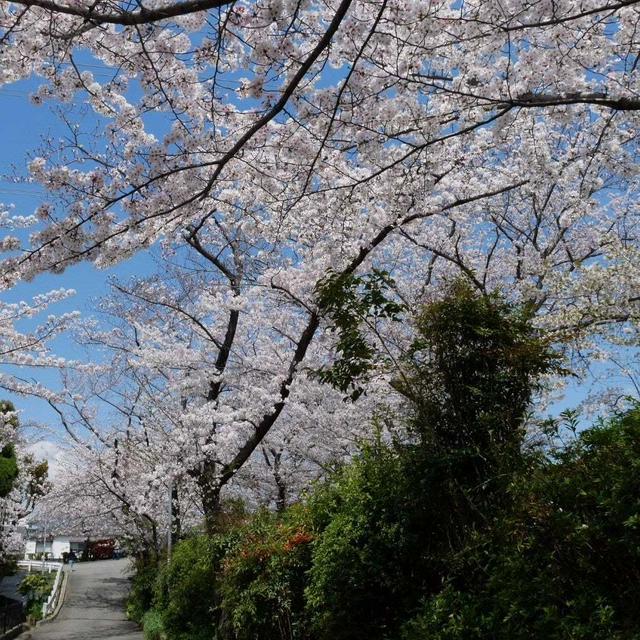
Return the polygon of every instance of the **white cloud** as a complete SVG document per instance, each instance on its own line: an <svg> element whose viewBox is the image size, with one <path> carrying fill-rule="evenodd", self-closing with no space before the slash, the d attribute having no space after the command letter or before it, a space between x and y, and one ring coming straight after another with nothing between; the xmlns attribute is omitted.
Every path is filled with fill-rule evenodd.
<svg viewBox="0 0 640 640"><path fill-rule="evenodd" d="M46 440L42 440L31 444L26 447L27 451L33 455L36 460L47 460L49 467L49 480L54 482L62 475L62 461L66 451L58 444L54 442Z"/></svg>

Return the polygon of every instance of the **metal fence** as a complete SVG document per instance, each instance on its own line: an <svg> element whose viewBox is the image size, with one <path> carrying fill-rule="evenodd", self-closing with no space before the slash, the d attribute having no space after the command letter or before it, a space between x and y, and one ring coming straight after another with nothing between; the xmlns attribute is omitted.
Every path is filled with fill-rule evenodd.
<svg viewBox="0 0 640 640"><path fill-rule="evenodd" d="M26 617L23 605L21 602L0 596L0 636L25 621Z"/></svg>

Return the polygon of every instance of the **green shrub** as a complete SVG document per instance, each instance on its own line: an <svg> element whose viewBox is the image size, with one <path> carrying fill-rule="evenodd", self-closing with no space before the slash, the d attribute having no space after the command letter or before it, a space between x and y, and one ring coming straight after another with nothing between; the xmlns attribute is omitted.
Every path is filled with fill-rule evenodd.
<svg viewBox="0 0 640 640"><path fill-rule="evenodd" d="M43 603L42 601L30 601L26 606L26 614L28 621L32 621L30 623L39 621L42 619L43 615L42 609Z"/></svg>
<svg viewBox="0 0 640 640"><path fill-rule="evenodd" d="M433 454L421 444L399 445L372 444L329 482L315 489L310 498L279 515L261 512L225 534L187 539L176 546L171 564L156 575L154 609L143 618L148 640L409 640L524 640L532 637L553 640L639 640L640 612L636 606L640 559L640 408L583 432L568 447L525 456L506 488L509 497L492 506L484 527L471 520L462 504L467 494L458 481L462 456Z"/></svg>
<svg viewBox="0 0 640 640"><path fill-rule="evenodd" d="M45 573L33 573L26 576L19 584L18 591L27 598L26 608L28 617L36 621L42 619L42 606L51 592L55 578L55 574Z"/></svg>
<svg viewBox="0 0 640 640"><path fill-rule="evenodd" d="M14 446L9 444L4 446L0 452L0 497L6 497L11 491L19 472Z"/></svg>
<svg viewBox="0 0 640 640"><path fill-rule="evenodd" d="M307 508L302 505L294 505L281 517L265 512L258 514L241 532L235 548L228 553L222 565L221 595L228 635L238 640L283 640L302 639L307 637L304 601L305 575L310 566L311 556L310 545L314 537Z"/></svg>
<svg viewBox="0 0 640 640"><path fill-rule="evenodd" d="M550 372L558 372L558 358L532 324L527 309L510 304L497 294L480 295L464 281L456 281L444 299L425 306L417 315L414 342L407 356L403 374L394 386L411 401L410 428L421 443L422 449L445 469L452 480L465 487L468 520L476 521L474 514L481 510L483 520L501 500L514 472L521 467L526 418L533 395L539 387L539 377Z"/></svg>
<svg viewBox="0 0 640 640"><path fill-rule="evenodd" d="M144 640L165 640L166 636L164 632L162 621L162 614L153 609L144 614L143 619Z"/></svg>
<svg viewBox="0 0 640 640"><path fill-rule="evenodd" d="M556 360L531 324L526 313L496 296L481 296L459 281L444 299L422 309L416 321L416 337L394 385L407 399L410 413L408 442L389 447L379 443L365 450L334 483L334 497L327 502L330 514L325 528L314 545L307 597L314 631L321 640L370 640L378 638L395 638L402 623L418 607L421 598L439 593L456 557L479 531L484 531L507 504L509 484L523 463L524 420L539 375L555 367Z"/></svg>
<svg viewBox="0 0 640 640"><path fill-rule="evenodd" d="M444 590L424 602L420 610L402 629L401 640L464 640L471 638L506 640L522 640L533 637L554 640L628 640L640 638L640 613L637 607L637 587L640 569L640 412L635 411L583 432L574 443L535 465L515 483L513 507L487 532L480 536L460 554L458 566L451 572Z"/></svg>
<svg viewBox="0 0 640 640"><path fill-rule="evenodd" d="M17 459L14 445L10 443L4 446L0 451L0 498L6 497L11 491L19 473ZM15 411L14 404L3 399L0 403L0 414L6 414ZM18 426L18 422L16 416L7 419L4 415L2 420L7 420L14 428Z"/></svg>
<svg viewBox="0 0 640 640"><path fill-rule="evenodd" d="M31 573L24 578L20 583L18 590L20 593L27 596L28 600L42 599L48 597L52 587L54 579L50 573Z"/></svg>
<svg viewBox="0 0 640 640"><path fill-rule="evenodd" d="M438 590L447 571L450 556L463 538L464 522L460 523L456 505L464 500L457 486L450 482L450 469L436 459L424 455L419 447L389 447L379 443L365 449L332 483L311 500L311 510L317 509L316 500L320 500L318 520L328 520L314 544L306 594L308 610L314 632L319 639L352 640L392 637L401 623L415 608L424 594Z"/></svg>
<svg viewBox="0 0 640 640"><path fill-rule="evenodd" d="M127 604L127 614L128 618L142 624L144 615L152 607L159 567L157 557L152 557L138 558L135 563L135 569L130 592Z"/></svg>
<svg viewBox="0 0 640 640"><path fill-rule="evenodd" d="M163 627L170 640L210 640L213 636L219 620L219 607L218 580L220 564L224 556L234 541L232 534L220 534L213 536L198 536L181 541L174 549L170 564L162 568L156 581L154 608L161 613Z"/></svg>
<svg viewBox="0 0 640 640"><path fill-rule="evenodd" d="M307 607L314 631L318 638L345 639L354 640L379 637L381 631L399 614L407 591L417 587L412 582L411 567L416 561L415 557L410 558L411 536L407 529L406 501L402 498L407 492L401 459L390 450L383 447L368 450L336 479L333 486L324 490L324 508L332 509L330 520L314 545L312 567L309 573L309 585L307 589Z"/></svg>

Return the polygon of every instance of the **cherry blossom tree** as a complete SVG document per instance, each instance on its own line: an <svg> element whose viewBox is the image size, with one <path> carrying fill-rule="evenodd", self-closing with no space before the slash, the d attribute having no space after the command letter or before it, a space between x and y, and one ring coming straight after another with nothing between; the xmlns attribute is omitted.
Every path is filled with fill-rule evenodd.
<svg viewBox="0 0 640 640"><path fill-rule="evenodd" d="M0 566L7 557L15 554L21 550L21 537L18 532L18 527L33 511L36 505L49 489L47 477L47 463L37 461L25 450L24 441L19 426L18 414L11 402L1 401L0 406Z"/></svg>
<svg viewBox="0 0 640 640"><path fill-rule="evenodd" d="M580 337L611 324L637 321L638 82L636 30L639 16L637 1L585 0L442 3L405 0L272 0L258 1L194 0L134 3L21 0L0 2L0 81L7 83L35 75L43 80L32 101L65 104L68 138L31 159L29 179L44 185L51 197L38 207L28 242L11 237L4 243L3 280L6 286L46 271L59 272L83 259L107 267L159 242L167 256L190 254L198 263L198 294L181 297L162 280L135 283L125 294L145 305L128 310L126 369L140 377L123 406L132 410L147 398L141 432L152 422L189 442L173 446L175 470L161 466L168 477L196 469L205 513L216 512L222 488L265 451L272 465L287 437L286 425L304 412L313 394L324 394L322 416L338 400L317 389L310 374L332 359L337 340L317 295L328 271L348 278L378 270L394 277L396 297L410 305L437 295L440 283L462 273L483 291L500 287L538 312L541 322L563 339ZM87 104L95 115L84 130L72 105ZM403 326L368 327L402 341ZM103 341L125 340L117 331Z"/></svg>
<svg viewBox="0 0 640 640"><path fill-rule="evenodd" d="M50 403L59 414L72 441L85 450L83 457L96 460L83 466L90 470L100 469L101 483L122 497L127 492L127 508L137 512L158 513L172 490L181 519L193 522L193 514L215 515L223 488L228 497L241 497L250 504L274 504L280 508L337 462L350 456L369 429L367 421L385 399L375 393L357 405L343 402L343 395L314 377L311 355L307 367L291 385L287 411L239 465L236 459L255 437L252 395L272 393L269 367L258 368L253 360L257 351L275 359L278 347L273 328L262 338L259 325L247 323L236 335L224 373L214 383L220 387L213 399L210 372L219 358L220 300L205 289L212 279L204 261L189 260L183 265L164 263L161 276L112 283L114 294L101 302L102 321L78 325L78 341L101 354L102 363L67 370L59 400ZM133 465L138 492L131 492L123 469ZM241 473L224 473L233 463Z"/></svg>
<svg viewBox="0 0 640 640"><path fill-rule="evenodd" d="M29 302L8 303L0 300L0 363L2 367L0 374L0 386L5 392L26 394L33 393L47 395L47 390L42 386L27 379L27 372L47 368L58 368L63 361L55 357L50 348L50 341L67 329L77 316L74 312L57 315L49 314L44 320L40 319L50 307L73 296L74 290L60 288L37 296ZM20 241L16 234L34 222L33 218L15 215L8 209L0 206L0 229L3 233L2 251L12 251L19 246Z"/></svg>
<svg viewBox="0 0 640 640"><path fill-rule="evenodd" d="M123 446L115 453L113 448L95 449L82 446L76 446L66 449L60 474L47 496L39 503L34 517L40 521L46 521L52 527L86 537L119 537L133 552L157 554L165 545L168 517L166 494L155 484L148 481L148 470L142 463L144 459L139 450L134 452Z"/></svg>

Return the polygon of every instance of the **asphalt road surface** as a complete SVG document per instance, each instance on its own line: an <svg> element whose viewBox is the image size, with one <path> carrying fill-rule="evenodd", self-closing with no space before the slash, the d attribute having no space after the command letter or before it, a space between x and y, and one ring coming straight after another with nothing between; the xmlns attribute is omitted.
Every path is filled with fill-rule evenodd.
<svg viewBox="0 0 640 640"><path fill-rule="evenodd" d="M142 640L143 636L136 624L127 620L125 616L125 603L130 584L127 578L127 572L130 565L128 560L112 560L76 564L73 572L69 574L64 605L55 619L36 628L20 636L21 640L31 639L35 640Z"/></svg>

